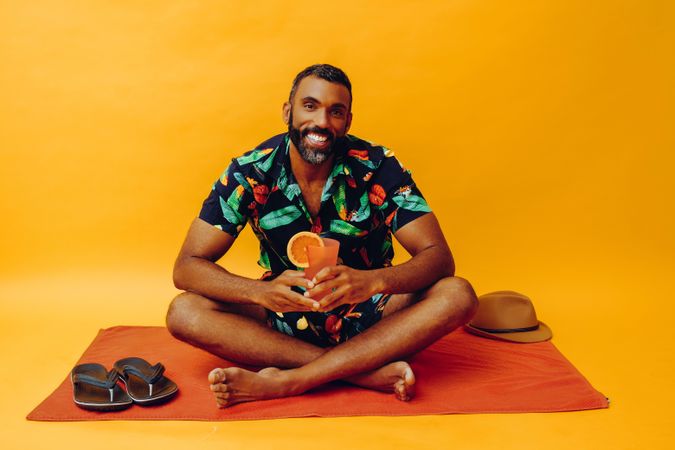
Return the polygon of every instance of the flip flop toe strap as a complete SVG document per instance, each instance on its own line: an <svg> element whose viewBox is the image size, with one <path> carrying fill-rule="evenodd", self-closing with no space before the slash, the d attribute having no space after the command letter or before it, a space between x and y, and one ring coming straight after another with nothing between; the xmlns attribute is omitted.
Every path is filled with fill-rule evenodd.
<svg viewBox="0 0 675 450"><path fill-rule="evenodd" d="M114 388L116 385L119 376L117 372L112 370L107 373L107 378L103 379L90 375L83 373L73 374L72 380L74 384L79 384L83 383L103 388L108 389L110 396L110 401L113 401Z"/></svg>
<svg viewBox="0 0 675 450"><path fill-rule="evenodd" d="M157 364L144 371L133 365L124 365L122 370L126 373L130 373L140 378L146 382L149 386L149 392L148 396L152 398L153 392L153 385L162 378L165 370L165 366L161 363L157 363Z"/></svg>

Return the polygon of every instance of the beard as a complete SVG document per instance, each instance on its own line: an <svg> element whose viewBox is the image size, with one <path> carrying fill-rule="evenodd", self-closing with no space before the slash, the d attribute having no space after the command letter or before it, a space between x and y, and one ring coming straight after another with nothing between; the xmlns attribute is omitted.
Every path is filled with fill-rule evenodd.
<svg viewBox="0 0 675 450"><path fill-rule="evenodd" d="M313 165L320 165L326 161L335 151L337 146L345 138L341 137L336 137L333 133L326 129L318 127L314 127L308 128L302 131L293 126L293 116L291 110L289 118L288 130L291 141L295 146L303 160ZM304 138L311 133L316 133L326 136L329 143L328 147L324 149L314 149L304 144Z"/></svg>

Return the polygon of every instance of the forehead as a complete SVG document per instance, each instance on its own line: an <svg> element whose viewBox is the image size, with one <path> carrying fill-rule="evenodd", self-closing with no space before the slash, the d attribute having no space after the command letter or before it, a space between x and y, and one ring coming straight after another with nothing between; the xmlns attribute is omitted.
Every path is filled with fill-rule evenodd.
<svg viewBox="0 0 675 450"><path fill-rule="evenodd" d="M300 100L310 97L317 100L323 104L330 105L341 104L348 108L351 102L351 97L349 91L346 86L338 83L334 83L314 76L308 76L301 80L295 93L294 101Z"/></svg>

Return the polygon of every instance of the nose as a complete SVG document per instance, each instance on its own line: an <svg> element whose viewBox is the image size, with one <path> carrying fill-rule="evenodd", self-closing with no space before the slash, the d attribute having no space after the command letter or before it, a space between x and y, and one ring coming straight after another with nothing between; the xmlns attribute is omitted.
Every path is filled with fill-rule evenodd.
<svg viewBox="0 0 675 450"><path fill-rule="evenodd" d="M323 128L327 128L329 121L328 110L324 108L318 110L314 118L314 123L315 121L316 126Z"/></svg>

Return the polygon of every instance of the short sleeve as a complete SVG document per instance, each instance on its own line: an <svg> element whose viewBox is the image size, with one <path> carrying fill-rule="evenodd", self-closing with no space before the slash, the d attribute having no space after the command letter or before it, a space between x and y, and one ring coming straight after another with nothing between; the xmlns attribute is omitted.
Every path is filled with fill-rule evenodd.
<svg viewBox="0 0 675 450"><path fill-rule="evenodd" d="M384 158L372 181L369 195L371 202L377 205L382 212L386 223L395 233L399 228L432 211L414 181L410 171L402 166L396 157L392 155Z"/></svg>
<svg viewBox="0 0 675 450"><path fill-rule="evenodd" d="M234 159L220 177L213 185L209 195L203 203L200 213L199 218L236 238L246 224L250 210L247 206L253 201L250 186L236 161Z"/></svg>

